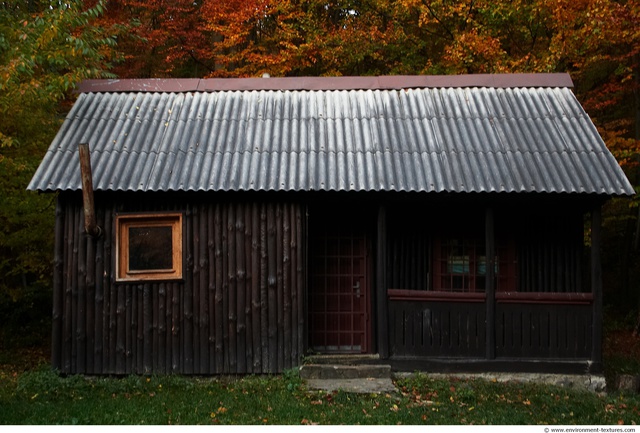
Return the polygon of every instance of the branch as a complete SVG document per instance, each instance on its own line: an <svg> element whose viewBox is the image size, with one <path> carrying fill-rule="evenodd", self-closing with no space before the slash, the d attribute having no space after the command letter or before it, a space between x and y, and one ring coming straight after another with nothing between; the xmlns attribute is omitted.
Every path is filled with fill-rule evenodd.
<svg viewBox="0 0 640 433"><path fill-rule="evenodd" d="M428 2L428 0L427 1L423 0L423 5L425 5L428 10L433 17L444 29L449 36L451 40L455 40L455 37L453 33L435 13L430 6Z"/></svg>
<svg viewBox="0 0 640 433"><path fill-rule="evenodd" d="M195 56L192 49L184 49L191 58L195 63L200 65L210 72L215 72L215 69L213 69L206 63L199 58ZM181 36L177 36L180 42L183 47L187 45L185 40Z"/></svg>

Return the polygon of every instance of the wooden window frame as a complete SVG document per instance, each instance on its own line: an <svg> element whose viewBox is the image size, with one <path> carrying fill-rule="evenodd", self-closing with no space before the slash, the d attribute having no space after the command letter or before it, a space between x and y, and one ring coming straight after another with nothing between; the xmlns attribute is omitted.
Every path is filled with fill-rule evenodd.
<svg viewBox="0 0 640 433"><path fill-rule="evenodd" d="M166 280L179 280L183 278L183 214L175 213L137 213L116 215L116 281L143 281ZM172 233L172 269L129 270L129 229L133 227L160 227L170 225Z"/></svg>

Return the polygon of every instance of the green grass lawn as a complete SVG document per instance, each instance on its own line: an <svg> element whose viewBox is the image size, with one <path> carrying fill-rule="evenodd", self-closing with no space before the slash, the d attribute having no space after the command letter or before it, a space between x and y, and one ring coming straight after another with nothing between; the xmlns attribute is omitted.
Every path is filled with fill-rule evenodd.
<svg viewBox="0 0 640 433"><path fill-rule="evenodd" d="M277 376L230 378L141 377L111 378L60 377L45 366L20 373L4 367L0 373L0 424L189 424L284 424L288 425L315 424L376 424L380 425L455 424L632 424L640 421L640 400L639 396L616 393L604 395L533 384L502 384L479 380L435 380L423 375L397 381L399 393L382 395L358 395L341 392L330 393L307 390L295 372Z"/></svg>
<svg viewBox="0 0 640 433"><path fill-rule="evenodd" d="M640 395L611 391L605 395L538 384L497 383L481 380L434 379L424 375L398 380L398 393L383 395L359 395L341 392L331 393L308 390L294 371L278 376L253 376L238 378L190 378L175 376L136 376L120 378L88 378L81 376L61 377L50 370L48 353L38 346L27 348L14 345L10 350L0 350L0 425L103 424L149 425L238 424L244 425L367 424L383 425L458 424L581 424L592 425L633 424L640 422ZM610 383L618 373L640 374L640 338L632 334L628 325L606 328L604 345L605 373Z"/></svg>

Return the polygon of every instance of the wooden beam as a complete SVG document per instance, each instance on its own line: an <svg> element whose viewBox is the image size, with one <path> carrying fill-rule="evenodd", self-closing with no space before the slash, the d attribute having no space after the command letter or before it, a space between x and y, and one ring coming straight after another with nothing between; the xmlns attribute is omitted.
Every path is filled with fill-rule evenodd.
<svg viewBox="0 0 640 433"><path fill-rule="evenodd" d="M599 203L591 212L591 280L593 299L593 321L592 336L593 340L592 345L592 361L596 364L602 363L602 346L603 324L603 298L602 275L601 248L601 206Z"/></svg>
<svg viewBox="0 0 640 433"><path fill-rule="evenodd" d="M380 358L386 360L389 356L389 339L387 287L386 276L386 257L387 225L386 210L385 206L381 205L378 211L377 225L376 284L376 321L377 327L376 331L377 335L377 347Z"/></svg>
<svg viewBox="0 0 640 433"><path fill-rule="evenodd" d="M485 293L479 292L462 292L440 291L407 290L405 289L394 289L390 288L386 290L388 301L408 301L443 302L456 302L479 303L484 303L487 297Z"/></svg>
<svg viewBox="0 0 640 433"><path fill-rule="evenodd" d="M300 244L300 250L299 255L301 263L300 269L298 276L300 295L300 322L302 325L302 330L301 354L309 348L309 307L309 271L310 267L309 254L309 210L307 204L301 210L301 221L300 223L301 229L299 233Z"/></svg>
<svg viewBox="0 0 640 433"><path fill-rule="evenodd" d="M64 270L65 256L64 252L66 232L65 229L65 222L68 221L68 205L61 194L57 200L55 214L55 244L53 274L53 292L52 315L52 337L51 356L52 368L63 371L63 360L64 316Z"/></svg>
<svg viewBox="0 0 640 433"><path fill-rule="evenodd" d="M94 200L92 177L89 146L87 143L80 143L78 146L79 153L81 177L83 197L84 223L86 233L91 236L98 237L102 234L102 229L98 226L96 222Z"/></svg>
<svg viewBox="0 0 640 433"><path fill-rule="evenodd" d="M494 226L494 213L492 207L487 207L485 213L485 237L486 283L485 287L486 299L486 358L490 360L496 358L495 329L495 255L496 257Z"/></svg>

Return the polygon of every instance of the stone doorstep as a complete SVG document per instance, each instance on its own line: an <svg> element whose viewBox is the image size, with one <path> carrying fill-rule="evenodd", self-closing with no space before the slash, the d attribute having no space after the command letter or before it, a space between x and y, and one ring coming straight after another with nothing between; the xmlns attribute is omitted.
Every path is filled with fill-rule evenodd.
<svg viewBox="0 0 640 433"><path fill-rule="evenodd" d="M325 354L323 355L311 355L306 357L305 364L319 364L342 365L353 365L374 364L378 364L380 360L379 354Z"/></svg>
<svg viewBox="0 0 640 433"><path fill-rule="evenodd" d="M300 377L305 380L307 386L311 389L322 390L326 392L331 392L339 390L346 392L368 394L393 393L397 391L395 386L391 377L391 365L371 365L365 364L353 365L338 364L307 364L300 367Z"/></svg>
<svg viewBox="0 0 640 433"><path fill-rule="evenodd" d="M300 378L305 379L366 379L370 378L375 379L391 379L391 365L341 365L319 364L307 364L300 367Z"/></svg>
<svg viewBox="0 0 640 433"><path fill-rule="evenodd" d="M391 378L361 378L357 379L306 379L305 381L309 389L320 390L327 392L341 391L345 392L363 394L392 394L398 391Z"/></svg>

